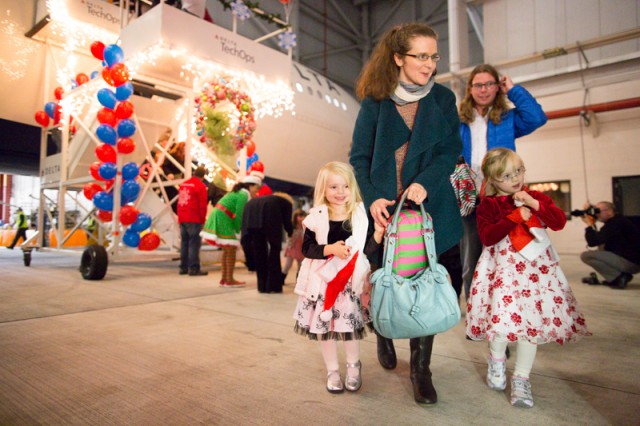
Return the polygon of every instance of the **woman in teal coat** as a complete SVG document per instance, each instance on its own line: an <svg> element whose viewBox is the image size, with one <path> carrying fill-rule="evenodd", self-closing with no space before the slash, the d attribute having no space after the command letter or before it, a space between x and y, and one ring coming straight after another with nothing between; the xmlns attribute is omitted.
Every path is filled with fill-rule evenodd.
<svg viewBox="0 0 640 426"><path fill-rule="evenodd" d="M350 158L367 207L373 220L385 226L396 205L396 201L403 192L407 192L407 198L417 204L421 203L433 219L438 256L457 246L462 234L462 225L458 207L449 177L453 171L462 146L459 131L459 121L454 95L449 89L435 83L436 63L440 58L437 48L437 35L427 24L413 23L398 26L388 31L375 48L357 83L357 95L363 101L355 126ZM410 339L411 355L411 378L416 402L430 404L437 403L437 395L431 380L430 361L434 336ZM392 340L378 335L378 358L382 366L389 369L395 368L397 362Z"/></svg>

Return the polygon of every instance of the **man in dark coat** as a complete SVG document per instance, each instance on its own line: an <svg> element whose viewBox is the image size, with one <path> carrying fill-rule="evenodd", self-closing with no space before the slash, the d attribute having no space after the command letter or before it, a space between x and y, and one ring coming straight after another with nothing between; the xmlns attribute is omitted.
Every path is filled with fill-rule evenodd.
<svg viewBox="0 0 640 426"><path fill-rule="evenodd" d="M251 258L257 274L257 288L260 293L281 293L284 282L284 276L281 265L281 253L283 237L283 228L290 237L293 231L292 220L292 209L293 201L289 195L282 193L276 193L272 195L263 196L252 199L245 205L242 228L242 242L246 257Z"/></svg>

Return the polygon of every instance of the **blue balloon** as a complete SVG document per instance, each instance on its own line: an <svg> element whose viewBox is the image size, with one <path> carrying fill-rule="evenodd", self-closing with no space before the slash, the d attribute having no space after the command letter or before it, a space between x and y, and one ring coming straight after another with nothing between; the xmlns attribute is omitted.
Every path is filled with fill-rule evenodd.
<svg viewBox="0 0 640 426"><path fill-rule="evenodd" d="M107 124L100 124L96 130L96 134L99 139L103 142L113 146L116 145L117 139L117 135L115 129L111 126Z"/></svg>
<svg viewBox="0 0 640 426"><path fill-rule="evenodd" d="M113 194L101 191L95 194L93 200L95 207L101 210L108 211L113 211Z"/></svg>
<svg viewBox="0 0 640 426"><path fill-rule="evenodd" d="M104 48L103 55L104 59L109 67L114 65L123 61L124 57L123 50L119 46L115 44L111 44Z"/></svg>
<svg viewBox="0 0 640 426"><path fill-rule="evenodd" d="M122 168L122 176L124 180L130 180L134 179L138 176L139 172L139 168L135 162L129 162L125 164L124 164Z"/></svg>
<svg viewBox="0 0 640 426"><path fill-rule="evenodd" d="M54 118L55 113L56 103L54 102L47 102L44 107L44 110L48 116L52 119Z"/></svg>
<svg viewBox="0 0 640 426"><path fill-rule="evenodd" d="M117 134L120 138L132 136L136 130L136 126L133 120L128 119L124 119L119 122L117 126Z"/></svg>
<svg viewBox="0 0 640 426"><path fill-rule="evenodd" d="M102 88L97 92L97 97L101 105L105 107L110 109L114 109L117 103L116 95L110 89L106 88Z"/></svg>
<svg viewBox="0 0 640 426"><path fill-rule="evenodd" d="M135 199L135 198L132 199L128 197L121 193L121 196L120 201L121 199L120 205L123 206L124 206L136 200Z"/></svg>
<svg viewBox="0 0 640 426"><path fill-rule="evenodd" d="M134 180L126 180L122 185L121 190L121 194L130 202L136 199L140 191L140 185ZM124 168L123 173L124 175Z"/></svg>
<svg viewBox="0 0 640 426"><path fill-rule="evenodd" d="M94 79L98 77L100 75L99 71L92 71L90 75L90 79Z"/></svg>
<svg viewBox="0 0 640 426"><path fill-rule="evenodd" d="M129 228L123 235L122 241L128 246L131 247L138 247L140 240L140 236L138 232L133 231Z"/></svg>
<svg viewBox="0 0 640 426"><path fill-rule="evenodd" d="M117 167L115 163L110 162L106 162L101 164L98 170L99 175L104 179L107 180L113 179L116 176L117 172Z"/></svg>
<svg viewBox="0 0 640 426"><path fill-rule="evenodd" d="M147 214L142 212L138 214L136 221L132 224L130 225L129 229L136 232L141 232L145 230L151 226L152 221L151 217Z"/></svg>
<svg viewBox="0 0 640 426"><path fill-rule="evenodd" d="M117 100L122 101L126 100L132 95L134 90L133 86L131 82L127 82L117 87L116 90L115 97L116 95Z"/></svg>

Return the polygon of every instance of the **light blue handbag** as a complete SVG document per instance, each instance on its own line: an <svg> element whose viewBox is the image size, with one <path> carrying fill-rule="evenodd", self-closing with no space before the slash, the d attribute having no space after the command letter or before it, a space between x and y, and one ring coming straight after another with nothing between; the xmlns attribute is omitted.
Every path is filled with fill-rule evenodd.
<svg viewBox="0 0 640 426"><path fill-rule="evenodd" d="M394 249L397 243L398 218L407 194L404 194L386 231L383 266L373 273L370 280L373 286L371 298L371 307L374 327L379 334L387 338L412 338L438 334L451 328L457 324L461 317L457 295L451 284L449 276L445 267L437 263L434 235L431 217L425 212L424 207L420 205L423 222L423 235L429 264L425 269L410 277L403 277L392 271Z"/></svg>

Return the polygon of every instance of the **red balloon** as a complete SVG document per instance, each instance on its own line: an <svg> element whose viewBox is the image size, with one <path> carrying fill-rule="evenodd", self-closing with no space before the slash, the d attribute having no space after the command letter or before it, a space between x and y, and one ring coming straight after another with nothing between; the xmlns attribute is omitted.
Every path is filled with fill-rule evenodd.
<svg viewBox="0 0 640 426"><path fill-rule="evenodd" d="M119 216L121 224L126 226L130 225L136 221L139 211L135 207L128 205L124 205L120 211L120 215Z"/></svg>
<svg viewBox="0 0 640 426"><path fill-rule="evenodd" d="M112 110L108 108L104 107L97 111L97 117L98 121L102 124L107 124L113 127L115 127L117 120L113 110Z"/></svg>
<svg viewBox="0 0 640 426"><path fill-rule="evenodd" d="M96 216L103 222L110 222L112 219L112 212L110 211L97 210Z"/></svg>
<svg viewBox="0 0 640 426"><path fill-rule="evenodd" d="M46 127L49 125L50 119L48 115L47 115L45 111L40 110L35 113L35 119L37 123L44 127Z"/></svg>
<svg viewBox="0 0 640 426"><path fill-rule="evenodd" d="M92 200L95 194L103 190L102 186L94 182L92 182L84 185L83 189L83 193L85 197L89 200Z"/></svg>
<svg viewBox="0 0 640 426"><path fill-rule="evenodd" d="M54 91L54 96L56 100L61 100L64 93L64 89L62 87L58 86Z"/></svg>
<svg viewBox="0 0 640 426"><path fill-rule="evenodd" d="M134 151L136 146L135 142L132 139L128 138L120 138L117 143L117 149L118 153L124 154L128 154Z"/></svg>
<svg viewBox="0 0 640 426"><path fill-rule="evenodd" d="M290 0L280 0L280 3L284 5L288 5L290 2Z"/></svg>
<svg viewBox="0 0 640 426"><path fill-rule="evenodd" d="M262 162L260 161L256 161L250 166L250 170L252 170L260 172L264 172L264 166Z"/></svg>
<svg viewBox="0 0 640 426"><path fill-rule="evenodd" d="M102 163L98 161L93 163L92 163L90 167L90 173L93 178L100 181L106 181L100 176L99 171L100 166Z"/></svg>
<svg viewBox="0 0 640 426"><path fill-rule="evenodd" d="M56 104L54 111L54 125L56 125L60 122L61 116L61 111L62 107L58 104Z"/></svg>
<svg viewBox="0 0 640 426"><path fill-rule="evenodd" d="M89 77L85 74L84 73L80 73L76 75L76 79L75 79L78 86L80 86L88 82L89 81Z"/></svg>
<svg viewBox="0 0 640 426"><path fill-rule="evenodd" d="M113 65L110 70L111 79L116 87L121 85L125 83L129 80L129 73L128 69L124 63L119 63Z"/></svg>
<svg viewBox="0 0 640 426"><path fill-rule="evenodd" d="M111 76L110 70L109 68L105 66L102 70L101 74L103 78L108 85L114 86L114 82Z"/></svg>
<svg viewBox="0 0 640 426"><path fill-rule="evenodd" d="M245 145L246 146L247 154L246 152L247 157L250 157L255 153L256 149L255 142L254 144L253 140L248 140Z"/></svg>
<svg viewBox="0 0 640 426"><path fill-rule="evenodd" d="M139 244L138 249L144 251L150 251L154 250L159 246L160 242L160 236L156 233L149 233L142 236Z"/></svg>
<svg viewBox="0 0 640 426"><path fill-rule="evenodd" d="M94 41L91 45L90 48L92 55L96 58L100 60L104 60L103 53L105 46L102 42L98 41Z"/></svg>
<svg viewBox="0 0 640 426"><path fill-rule="evenodd" d="M130 117L133 113L134 108L133 104L129 101L124 100L118 103L115 109L115 116L119 119L126 119Z"/></svg>
<svg viewBox="0 0 640 426"><path fill-rule="evenodd" d="M109 162L116 163L116 152L113 147L108 144L104 143L99 145L95 149L95 154L98 159L103 162Z"/></svg>

